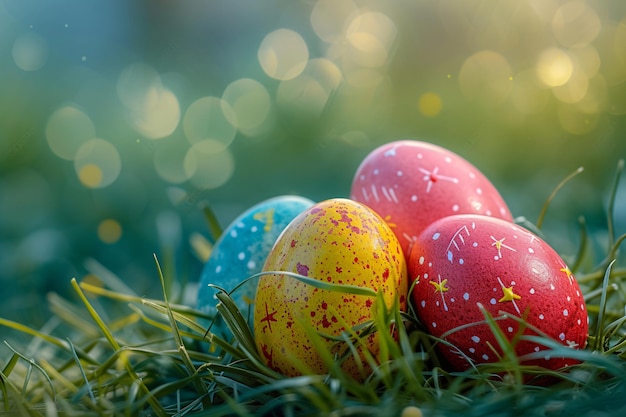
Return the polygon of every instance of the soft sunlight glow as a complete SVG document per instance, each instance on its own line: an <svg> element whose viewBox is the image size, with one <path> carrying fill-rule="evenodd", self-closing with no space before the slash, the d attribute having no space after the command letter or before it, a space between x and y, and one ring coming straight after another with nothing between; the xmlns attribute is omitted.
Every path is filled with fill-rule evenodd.
<svg viewBox="0 0 626 417"><path fill-rule="evenodd" d="M265 86L255 80L247 78L243 78L232 82L226 88L222 96L222 100L232 109L237 121L237 126L242 133L252 135L267 119L271 109L271 97Z"/></svg>
<svg viewBox="0 0 626 417"><path fill-rule="evenodd" d="M120 224L117 220L111 219L104 219L98 226L97 233L100 240L105 243L112 244L116 242L121 238L122 234L122 228Z"/></svg>
<svg viewBox="0 0 626 417"><path fill-rule="evenodd" d="M33 32L26 32L18 37L13 44L12 53L13 59L16 65L21 69L25 71L36 71L46 64L48 57L48 43L44 38Z"/></svg>
<svg viewBox="0 0 626 417"><path fill-rule="evenodd" d="M66 105L56 110L48 119L46 124L45 133L48 145L55 154L61 158L68 160L73 160L77 151L81 145L89 139L93 139L96 135L95 127L90 118L83 112L73 105Z"/></svg>
<svg viewBox="0 0 626 417"><path fill-rule="evenodd" d="M74 166L77 174L81 182L88 188L100 188L108 186L116 180L121 170L121 158L115 146L106 140L96 138L88 141L81 145L76 154L74 161Z"/></svg>
<svg viewBox="0 0 626 417"><path fill-rule="evenodd" d="M218 97L207 96L194 101L188 108L184 115L183 124L184 132L190 143L194 144L205 140L210 140L221 145L222 148L226 148L231 144L235 137L237 130L237 118L235 113L228 103Z"/></svg>
<svg viewBox="0 0 626 417"><path fill-rule="evenodd" d="M195 186L201 189L214 189L224 184L230 179L234 172L235 167L234 158L229 149L223 147L223 143L210 139L197 142L189 149L184 159L184 168L186 175Z"/></svg>
<svg viewBox="0 0 626 417"><path fill-rule="evenodd" d="M492 105L496 105L505 101L508 97L513 88L512 77L512 71L508 60L503 56L495 51L487 50L483 50L472 55L465 60L459 72L458 80L462 92L468 101L480 101Z"/></svg>
<svg viewBox="0 0 626 417"><path fill-rule="evenodd" d="M556 48L550 48L543 51L539 56L536 67L537 76L542 83L548 87L556 87L567 83L573 74L574 68L573 63L569 55L563 50Z"/></svg>
<svg viewBox="0 0 626 417"><path fill-rule="evenodd" d="M263 40L258 50L258 59L263 70L269 77L280 80L289 80L294 78L301 74L304 69L309 58L309 53L308 48L302 36L293 30L285 29L279 29L268 34Z"/></svg>

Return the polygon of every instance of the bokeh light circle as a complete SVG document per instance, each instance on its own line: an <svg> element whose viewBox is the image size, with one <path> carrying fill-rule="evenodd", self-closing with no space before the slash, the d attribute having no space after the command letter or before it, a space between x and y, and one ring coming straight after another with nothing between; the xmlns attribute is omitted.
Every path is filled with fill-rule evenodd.
<svg viewBox="0 0 626 417"><path fill-rule="evenodd" d="M103 242L108 244L112 244L116 242L121 238L122 234L122 228L120 224L117 220L113 219L103 219L99 224L97 230L98 238Z"/></svg>
<svg viewBox="0 0 626 417"><path fill-rule="evenodd" d="M481 101L487 104L494 105L500 104L506 100L513 88L511 67L507 59L499 53L489 50L482 50L468 57L464 62L459 72L458 81L462 92L468 101Z"/></svg>
<svg viewBox="0 0 626 417"><path fill-rule="evenodd" d="M321 39L327 42L335 42L341 39L346 29L346 22L358 12L358 8L352 0L318 0L315 4L311 12L310 19L311 25L317 36Z"/></svg>
<svg viewBox="0 0 626 417"><path fill-rule="evenodd" d="M300 34L292 30L286 29L278 29L268 34L263 40L258 50L258 60L264 72L270 77L279 80L289 80L294 78L301 74L307 64L309 57L309 52L306 43Z"/></svg>
<svg viewBox="0 0 626 417"><path fill-rule="evenodd" d="M34 71L38 70L46 64L48 57L48 43L43 37L33 32L28 32L19 36L14 42L12 50L12 56L15 63L19 68L25 71Z"/></svg>
<svg viewBox="0 0 626 417"><path fill-rule="evenodd" d="M152 67L146 64L138 62L130 65L123 69L118 77L116 88L117 95L121 101L128 109L140 111L150 106L151 96L155 88L160 89L162 85L161 79L157 71Z"/></svg>
<svg viewBox="0 0 626 417"><path fill-rule="evenodd" d="M95 138L96 132L94 125L90 118L82 111L72 105L66 105L56 110L48 119L45 130L46 139L49 146L54 153L61 158L68 160L73 160L77 151L82 144L88 140Z"/></svg>
<svg viewBox="0 0 626 417"><path fill-rule="evenodd" d="M224 148L222 143L211 139L194 143L187 152L183 163L186 176L188 177L192 184L201 189L213 189L221 186L227 182L233 175L235 167L234 158L228 148Z"/></svg>
<svg viewBox="0 0 626 417"><path fill-rule="evenodd" d="M351 60L360 65L365 67L376 68L381 67L388 63L390 57L397 33L397 29L394 23L389 17L382 13L378 12L365 12L355 17L350 23L346 31L346 37L349 47L348 53Z"/></svg>
<svg viewBox="0 0 626 417"><path fill-rule="evenodd" d="M548 48L540 53L536 66L536 71L538 79L547 87L556 87L567 83L574 71L574 65L569 55L561 49L557 48Z"/></svg>
<svg viewBox="0 0 626 417"><path fill-rule="evenodd" d="M130 118L134 128L146 138L155 139L163 138L172 134L178 125L181 115L180 105L176 96L170 90L161 87L153 86L147 91L146 98L142 108L131 110L130 114Z"/></svg>
<svg viewBox="0 0 626 417"><path fill-rule="evenodd" d="M156 148L153 161L155 169L160 178L170 183L177 184L189 180L184 167L184 161L190 147L186 141L182 144L178 141L166 139Z"/></svg>
<svg viewBox="0 0 626 417"><path fill-rule="evenodd" d="M552 22L552 30L556 38L560 44L566 47L574 47L587 45L595 39L601 31L602 25L601 21L596 12L583 1L577 0L564 3L558 9L554 15Z"/></svg>
<svg viewBox="0 0 626 417"><path fill-rule="evenodd" d="M222 148L226 148L231 144L235 137L237 130L237 117L230 105L219 97L207 96L194 101L186 110L183 120L183 130L188 140L193 144L206 140L210 140L220 144Z"/></svg>
<svg viewBox="0 0 626 417"><path fill-rule="evenodd" d="M236 117L238 129L245 133L249 133L260 127L266 121L271 109L271 97L265 86L257 81L249 78L243 78L232 82L226 88L222 96L222 100L229 105Z"/></svg>
<svg viewBox="0 0 626 417"><path fill-rule="evenodd" d="M443 103L441 98L439 94L432 92L426 92L419 97L418 102L418 109L421 114L427 117L434 117L438 115L441 111L443 107Z"/></svg>
<svg viewBox="0 0 626 417"><path fill-rule="evenodd" d="M79 179L83 185L89 188L100 188L108 186L116 180L121 170L121 158L115 146L106 140L95 138L82 144L75 155L74 162L74 167Z"/></svg>

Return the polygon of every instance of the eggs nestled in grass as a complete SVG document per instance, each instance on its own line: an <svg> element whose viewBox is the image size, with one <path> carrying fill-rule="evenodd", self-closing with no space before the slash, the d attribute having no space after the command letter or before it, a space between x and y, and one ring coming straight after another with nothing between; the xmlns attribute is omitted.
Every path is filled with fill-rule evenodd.
<svg viewBox="0 0 626 417"><path fill-rule="evenodd" d="M495 187L477 168L458 155L446 149L433 144L414 140L399 140L381 146L372 151L361 163L353 179L351 190L351 198L370 207L389 223L401 243L404 253L408 257L411 245L424 228L437 219L451 215L462 214L481 214L513 221L512 216L505 202Z"/></svg>
<svg viewBox="0 0 626 417"><path fill-rule="evenodd" d="M334 351L332 341L317 333L333 336L360 332L356 328L372 319L376 297L320 288L280 272L293 273L325 283L364 287L382 293L382 298L389 308L397 298L401 309L405 309L408 283L406 265L399 242L385 221L364 205L347 199L331 199L316 204L295 218L286 228L271 251L263 268L268 274L259 277L254 314L254 334L259 353L266 364L284 375L321 374L329 372L328 362L324 360L324 354L341 356L345 351ZM379 354L378 334L373 332L355 344L362 355L366 349L375 359ZM359 360L349 354L342 367L345 372L359 380L364 377Z"/></svg>
<svg viewBox="0 0 626 417"><path fill-rule="evenodd" d="M538 341L523 339L523 335L544 335L567 347L580 348L585 347L588 331L588 317L585 303L577 281L565 263L549 245L532 233L515 224L499 219L476 215L455 215L434 222L421 233L412 248L409 260L409 275L416 280L411 296L418 318L430 334L445 341L437 345L438 351L454 370L464 370L476 363L496 362L503 353L492 330L486 322L485 311L494 318L500 331L512 345L522 364L535 365L555 370L578 362L572 359L554 356Z"/></svg>

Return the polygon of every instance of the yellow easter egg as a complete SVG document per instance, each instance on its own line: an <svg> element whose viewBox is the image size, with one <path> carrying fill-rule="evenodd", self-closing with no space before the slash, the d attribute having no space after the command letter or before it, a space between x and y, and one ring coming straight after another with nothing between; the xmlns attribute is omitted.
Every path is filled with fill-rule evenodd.
<svg viewBox="0 0 626 417"><path fill-rule="evenodd" d="M316 204L296 217L278 238L263 267L264 272L285 271L328 283L364 287L382 293L385 304L390 307L397 297L401 309L405 309L408 283L406 262L399 242L387 223L368 207L349 199L330 199ZM257 288L254 315L254 332L259 355L269 367L287 376L306 374L323 374L329 372L323 356L341 355L333 341L317 334L337 336L373 319L376 298L372 296L340 292L318 287L281 273L261 275ZM360 356L366 348L375 359L379 353L379 334L375 332L364 337L359 348ZM342 363L343 370L359 380L365 376L359 368L357 359L353 356ZM320 346L327 352L320 352Z"/></svg>

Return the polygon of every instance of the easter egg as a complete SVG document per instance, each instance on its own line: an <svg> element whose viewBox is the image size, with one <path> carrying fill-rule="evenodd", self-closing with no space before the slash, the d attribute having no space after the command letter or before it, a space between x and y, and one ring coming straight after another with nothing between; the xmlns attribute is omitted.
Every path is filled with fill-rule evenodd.
<svg viewBox="0 0 626 417"><path fill-rule="evenodd" d="M197 299L197 309L209 315L215 315L218 301L216 297L218 290L208 286L213 284L230 291L247 278L261 271L266 258L279 235L287 225L299 214L315 203L304 197L285 195L268 199L253 206L240 215L224 230L214 246L209 258L203 267ZM231 294L245 318L253 301L256 288L256 281L250 280ZM211 330L215 333L225 335L230 334L222 321L217 319Z"/></svg>
<svg viewBox="0 0 626 417"><path fill-rule="evenodd" d="M537 365L554 370L576 363L574 359L551 357L542 343L518 339L522 335L544 335L565 346L579 349L585 346L588 333L588 317L584 299L576 279L560 256L543 240L520 226L503 220L479 215L455 215L438 220L427 227L413 245L408 266L410 276L415 282L411 298L416 314L429 333L451 344L437 344L439 354L456 370L467 369L471 363L496 362L502 353L494 334L486 322L482 308L495 318L500 330L513 345L517 356L525 365Z"/></svg>
<svg viewBox="0 0 626 417"><path fill-rule="evenodd" d="M385 221L365 205L346 199L331 199L316 204L295 218L282 233L269 255L262 271L269 273L260 277L256 295L254 315L254 331L257 347L261 357L268 366L287 376L327 373L328 369L318 348L320 344L333 355L340 355L346 350L336 351L332 341L318 336L317 332L333 336L338 336L370 320L376 305L376 297L316 287L276 271L286 271L327 283L362 287L382 292L382 298L389 308L396 299L401 309L406 308L407 282L406 262L397 239ZM366 348L375 359L379 352L378 333L374 332L363 337L359 350L362 354ZM358 379L363 377L354 355L341 364L344 371ZM337 348L346 349L345 344L339 344Z"/></svg>
<svg viewBox="0 0 626 417"><path fill-rule="evenodd" d="M440 146L416 140L399 140L382 145L374 150L362 161L355 174L351 188L351 198L369 206L391 225L403 248L404 254L408 256L411 244L425 227L437 219L454 214L481 214L513 221L512 216L504 200L489 180L475 167L460 156Z"/></svg>

